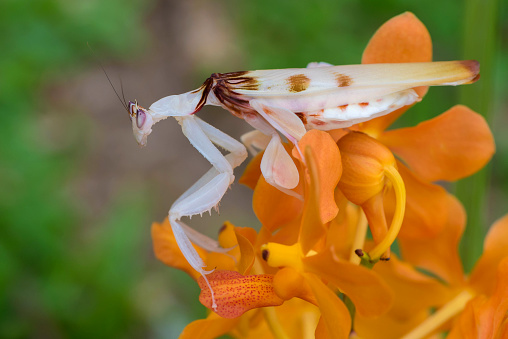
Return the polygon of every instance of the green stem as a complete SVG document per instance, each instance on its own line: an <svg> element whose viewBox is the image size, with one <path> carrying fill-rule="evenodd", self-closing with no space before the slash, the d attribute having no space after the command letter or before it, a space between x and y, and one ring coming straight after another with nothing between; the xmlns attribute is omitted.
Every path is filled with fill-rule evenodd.
<svg viewBox="0 0 508 339"><path fill-rule="evenodd" d="M485 117L488 122L492 122L494 87L493 89L497 38L496 30L498 14L498 0L466 0L464 9L463 46L463 59L475 59L481 62L481 79L475 85L460 86L460 103L468 106ZM487 168L468 178L462 180L457 183L455 193L464 205L468 215L468 222L461 245L461 253L465 271L469 272L483 251L483 244L486 222L484 218L486 214L485 208L486 192L489 179L489 172Z"/></svg>

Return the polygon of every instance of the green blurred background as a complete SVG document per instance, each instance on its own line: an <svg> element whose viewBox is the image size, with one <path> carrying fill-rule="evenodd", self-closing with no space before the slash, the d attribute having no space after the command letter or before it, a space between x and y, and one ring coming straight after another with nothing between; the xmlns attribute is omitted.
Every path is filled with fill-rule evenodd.
<svg viewBox="0 0 508 339"><path fill-rule="evenodd" d="M487 225L508 211L508 132L507 98L508 60L508 14L506 1L484 1L324 0L304 2L271 0L246 1L36 0L1 0L0 5L0 105L2 112L0 133L0 338L123 338L127 337L175 338L188 321L206 316L204 308L197 302L198 288L186 275L157 262L151 251L150 224L164 218L171 203L211 166L188 143L174 120L156 125L146 149L140 149L132 138L130 123L98 63L102 63L118 90L121 79L128 100L136 99L145 106L166 95L181 93L198 87L210 73L250 69L304 67L310 61L325 61L336 64L359 63L363 49L376 29L388 19L405 11L412 11L426 24L434 41L434 60L479 59L482 65L482 80L466 89L454 88L431 89L427 97L397 123L405 126L433 117L460 101L486 116L496 136L497 154L485 172L453 186L467 206L470 219L463 246L467 269L478 257ZM224 219L240 226L258 226L250 207L250 190L235 184L221 203L221 216L194 218L191 224L214 236ZM200 116L236 138L250 128L221 109L206 108Z"/></svg>

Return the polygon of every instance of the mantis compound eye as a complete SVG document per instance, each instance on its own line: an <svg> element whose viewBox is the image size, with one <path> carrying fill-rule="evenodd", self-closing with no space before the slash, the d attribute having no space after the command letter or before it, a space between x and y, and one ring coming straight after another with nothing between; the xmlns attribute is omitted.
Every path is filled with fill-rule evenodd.
<svg viewBox="0 0 508 339"><path fill-rule="evenodd" d="M136 122L137 127L141 129L143 126L145 122L146 118L146 114L143 110L139 109L138 109L137 113Z"/></svg>

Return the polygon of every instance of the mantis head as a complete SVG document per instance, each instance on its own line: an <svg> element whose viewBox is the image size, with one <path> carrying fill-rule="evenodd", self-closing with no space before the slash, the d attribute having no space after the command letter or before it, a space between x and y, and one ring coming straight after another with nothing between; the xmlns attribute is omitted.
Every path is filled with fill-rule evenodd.
<svg viewBox="0 0 508 339"><path fill-rule="evenodd" d="M133 133L137 141L140 146L145 146L146 144L148 135L152 132L151 128L154 122L151 111L144 108L138 105L137 101L133 102L129 101L128 106L128 111L132 123Z"/></svg>

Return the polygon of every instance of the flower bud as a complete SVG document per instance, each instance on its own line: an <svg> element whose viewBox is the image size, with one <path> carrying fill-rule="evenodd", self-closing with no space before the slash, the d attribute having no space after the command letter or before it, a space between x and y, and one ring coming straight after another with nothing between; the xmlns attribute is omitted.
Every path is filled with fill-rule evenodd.
<svg viewBox="0 0 508 339"><path fill-rule="evenodd" d="M385 185L385 168L389 166L396 166L394 157L391 151L385 146L372 137L360 132L351 132L340 139L337 143L342 157L343 172L338 186L348 200L358 205L361 205L382 191Z"/></svg>

